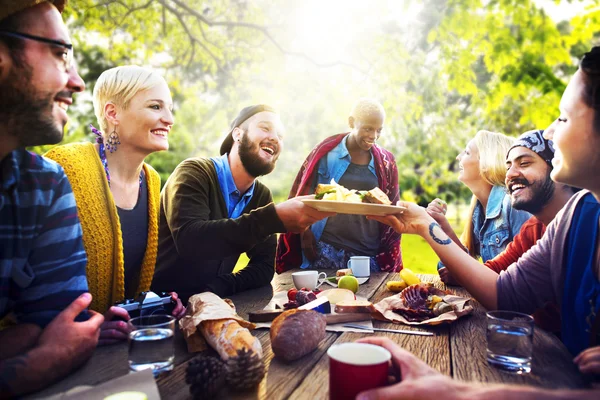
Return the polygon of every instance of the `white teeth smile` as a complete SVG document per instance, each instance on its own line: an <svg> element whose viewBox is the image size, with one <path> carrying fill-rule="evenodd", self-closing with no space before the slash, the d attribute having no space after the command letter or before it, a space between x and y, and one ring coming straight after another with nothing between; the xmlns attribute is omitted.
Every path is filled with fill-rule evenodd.
<svg viewBox="0 0 600 400"><path fill-rule="evenodd" d="M55 101L55 102L58 106L59 107L64 110L67 111L69 106L70 105L65 102L59 101Z"/></svg>
<svg viewBox="0 0 600 400"><path fill-rule="evenodd" d="M151 131L154 135L162 137L167 137L168 132L165 130L154 130L152 131Z"/></svg>
<svg viewBox="0 0 600 400"><path fill-rule="evenodd" d="M262 146L261 149L262 150L270 154L271 155L272 155L276 152L275 151L273 148L265 146Z"/></svg>
<svg viewBox="0 0 600 400"><path fill-rule="evenodd" d="M526 185L520 184L513 184L515 185L510 185L510 190L512 194L518 190L523 189L527 186Z"/></svg>

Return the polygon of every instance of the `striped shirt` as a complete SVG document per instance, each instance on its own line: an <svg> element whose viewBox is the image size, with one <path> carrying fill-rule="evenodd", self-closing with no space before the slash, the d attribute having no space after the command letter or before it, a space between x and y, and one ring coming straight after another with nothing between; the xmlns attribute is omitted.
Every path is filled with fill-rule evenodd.
<svg viewBox="0 0 600 400"><path fill-rule="evenodd" d="M17 149L7 155L0 163L0 319L12 311L19 323L33 323L44 327L60 312L81 294L87 291L86 268L87 259L82 240L82 233L74 197L70 184L62 168L54 162L22 149ZM82 313L78 319L86 319L86 313Z"/></svg>

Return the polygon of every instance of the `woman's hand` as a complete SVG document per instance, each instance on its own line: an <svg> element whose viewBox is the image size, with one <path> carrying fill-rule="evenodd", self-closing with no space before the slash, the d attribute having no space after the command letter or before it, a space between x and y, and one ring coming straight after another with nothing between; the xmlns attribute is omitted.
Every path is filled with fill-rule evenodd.
<svg viewBox="0 0 600 400"><path fill-rule="evenodd" d="M578 355L574 358L574 362L578 367L581 373L587 374L591 374L600 375L600 346L594 346L596 347L591 347L583 351Z"/></svg>
<svg viewBox="0 0 600 400"><path fill-rule="evenodd" d="M396 215L378 216L367 216L367 219L375 220L384 224L391 226L396 232L400 233L425 235L429 226L435 220L430 216L429 216L424 208L410 202L398 201L396 205L407 209L404 212Z"/></svg>
<svg viewBox="0 0 600 400"><path fill-rule="evenodd" d="M131 327L129 323L130 317L127 311L120 307L112 306L104 315L104 321L99 329L101 329L98 344L98 346L113 344L121 341L126 340L131 330Z"/></svg>
<svg viewBox="0 0 600 400"><path fill-rule="evenodd" d="M427 213L431 216L441 225L445 222L447 222L445 215L447 211L447 206L446 202L438 198L437 198L428 204L427 209Z"/></svg>
<svg viewBox="0 0 600 400"><path fill-rule="evenodd" d="M454 285L456 286L460 284L454 279L454 278L450 272L446 267L442 267L438 271L441 281L448 285Z"/></svg>
<svg viewBox="0 0 600 400"><path fill-rule="evenodd" d="M178 319L182 318L185 315L186 309L183 305L176 292L171 292L170 294L172 299L177 303L171 314L174 317Z"/></svg>

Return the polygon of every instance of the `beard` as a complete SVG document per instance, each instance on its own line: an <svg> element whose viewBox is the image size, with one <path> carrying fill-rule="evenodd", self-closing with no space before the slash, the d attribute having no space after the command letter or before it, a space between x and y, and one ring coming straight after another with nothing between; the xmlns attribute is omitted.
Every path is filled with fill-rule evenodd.
<svg viewBox="0 0 600 400"><path fill-rule="evenodd" d="M533 214L539 213L549 202L553 196L555 188L555 183L548 175L545 180L536 182L530 185L528 181L524 179L512 181L515 183L522 183L528 186L525 190L529 189L533 196L529 199L512 199L512 207L518 210L523 210Z"/></svg>
<svg viewBox="0 0 600 400"><path fill-rule="evenodd" d="M246 130L241 136L240 142L238 147L238 151L241 162L248 174L256 178L260 176L267 175L274 170L277 158L275 157L272 162L267 162L260 158L259 153L261 151L259 145L252 143L249 139Z"/></svg>
<svg viewBox="0 0 600 400"><path fill-rule="evenodd" d="M32 74L31 67L24 64L16 64L6 78L4 83L0 84L0 118L5 124L5 129L8 134L17 138L18 146L22 147L46 144L57 144L63 139L63 127L59 127L53 115L55 93L41 92L30 83Z"/></svg>

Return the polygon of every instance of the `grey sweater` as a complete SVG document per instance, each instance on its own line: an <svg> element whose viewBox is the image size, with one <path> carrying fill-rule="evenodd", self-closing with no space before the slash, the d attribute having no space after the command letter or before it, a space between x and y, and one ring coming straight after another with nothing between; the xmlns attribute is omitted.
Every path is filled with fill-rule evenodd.
<svg viewBox="0 0 600 400"><path fill-rule="evenodd" d="M567 237L572 221L572 217L576 207L581 200L589 191L583 190L573 196L549 225L543 237L518 260L505 271L501 272L497 281L498 310L512 310L531 314L538 308L543 307L546 302L552 302L558 305L559 309L562 305L563 287L566 264L564 260Z"/></svg>

